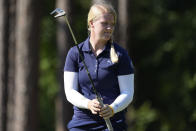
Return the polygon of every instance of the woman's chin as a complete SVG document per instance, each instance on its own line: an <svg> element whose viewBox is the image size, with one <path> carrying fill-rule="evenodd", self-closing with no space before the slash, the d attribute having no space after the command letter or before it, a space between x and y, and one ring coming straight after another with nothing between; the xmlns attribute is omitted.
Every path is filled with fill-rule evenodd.
<svg viewBox="0 0 196 131"><path fill-rule="evenodd" d="M109 40L111 39L111 36L104 36L104 40L108 41Z"/></svg>

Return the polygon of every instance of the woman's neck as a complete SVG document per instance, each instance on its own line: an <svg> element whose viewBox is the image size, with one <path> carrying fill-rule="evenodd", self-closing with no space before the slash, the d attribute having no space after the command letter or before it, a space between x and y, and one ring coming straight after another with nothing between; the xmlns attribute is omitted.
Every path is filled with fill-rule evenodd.
<svg viewBox="0 0 196 131"><path fill-rule="evenodd" d="M98 56L103 50L105 46L106 42L104 41L98 40L92 37L90 37L90 40L91 48L95 55Z"/></svg>
<svg viewBox="0 0 196 131"><path fill-rule="evenodd" d="M90 38L90 42L93 49L94 50L103 49L105 46L107 42L108 41L105 41L98 39L95 37L91 36Z"/></svg>

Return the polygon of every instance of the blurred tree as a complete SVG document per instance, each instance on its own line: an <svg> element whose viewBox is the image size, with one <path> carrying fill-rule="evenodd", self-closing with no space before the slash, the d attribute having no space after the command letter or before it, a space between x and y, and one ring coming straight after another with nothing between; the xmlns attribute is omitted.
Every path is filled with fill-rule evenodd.
<svg viewBox="0 0 196 131"><path fill-rule="evenodd" d="M38 69L38 53L39 33L40 13L39 2L34 0L27 1L19 0L16 4L17 19L16 20L16 51L15 78L15 92L14 101L15 99L14 107L13 120L14 118L13 124L13 128L9 130L23 131L28 130L36 130L37 120L36 116L37 112L37 95L38 91L37 91Z"/></svg>
<svg viewBox="0 0 196 131"><path fill-rule="evenodd" d="M2 89L1 94L2 92L0 111L2 115L0 120L0 124L1 126L0 130L4 131L13 129L13 125L14 101L14 77L15 63L15 59L13 59L15 56L15 18L16 12L15 14L16 8L16 1L14 0L10 0L8 1L0 1L4 3L2 3L2 8L1 14L2 12L1 26L0 30L2 34L1 35L1 46L2 51L0 51L2 54L0 55L2 58L0 59L2 63L1 66L0 70L1 74L1 84L0 89Z"/></svg>
<svg viewBox="0 0 196 131"><path fill-rule="evenodd" d="M7 91L7 95L8 93L7 100L7 112L6 110L7 116L6 121L6 126L7 130L11 130L13 129L13 125L14 119L13 121L14 108L15 104L14 103L15 97L14 99L15 93L15 74L15 59L12 58L15 58L15 53L16 47L15 49L16 43L16 26L15 28L16 22L16 0L9 0L9 9L7 14L9 19L8 25L7 27L9 34L8 36L7 34L8 44L8 60L8 72L7 77L8 75L8 79L7 84L8 82Z"/></svg>
<svg viewBox="0 0 196 131"><path fill-rule="evenodd" d="M8 79L8 75L7 77L8 71L8 51L8 37L6 37L8 34L8 29L6 28L8 23L9 18L8 18L7 14L9 9L8 1L4 0L1 0L0 3L0 130L5 131L6 129L6 121L7 99L8 82L7 84Z"/></svg>
<svg viewBox="0 0 196 131"><path fill-rule="evenodd" d="M15 130L17 131L32 130L36 130L36 125L37 121L36 117L37 111L37 99L36 94L37 94L38 66L38 42L39 30L40 10L38 1L22 1L10 0L0 0L1 4L0 35L0 43L1 48L0 55L1 56L0 63L1 66L0 71L0 87L1 91L0 100L1 98L0 107L0 130L5 131ZM16 20L16 13L17 15L17 23Z"/></svg>
<svg viewBox="0 0 196 131"><path fill-rule="evenodd" d="M56 131L64 131L68 129L66 127L68 123L71 120L73 112L72 107L72 106L67 100L65 96L63 75L64 69L65 57L67 54L67 53L73 42L72 35L71 37L70 32L65 21L64 17L60 17L62 18L58 18L57 27L57 36L56 34L57 40L57 46L58 66L57 64L58 72L58 77L59 89L60 87L58 95L56 99ZM69 0L57 0L56 3L57 8L60 8L64 10L67 14L67 17L71 23L70 19L71 21L72 10L74 10L74 6L71 5L71 1Z"/></svg>
<svg viewBox="0 0 196 131"><path fill-rule="evenodd" d="M128 0L118 0L118 21L117 25L118 29L117 36L120 36L116 38L118 39L118 43L122 45L122 48L123 46L126 50L127 49L130 43L129 44L128 37L128 28L129 24L128 13L129 3L128 5Z"/></svg>

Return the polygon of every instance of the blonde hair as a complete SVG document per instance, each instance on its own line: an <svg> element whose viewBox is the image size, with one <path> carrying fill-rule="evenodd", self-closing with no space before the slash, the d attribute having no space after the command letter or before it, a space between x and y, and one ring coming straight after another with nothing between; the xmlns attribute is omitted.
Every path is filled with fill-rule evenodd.
<svg viewBox="0 0 196 131"><path fill-rule="evenodd" d="M89 10L87 22L88 27L89 29L90 23L91 21L96 19L101 15L106 13L111 14L114 16L114 21L116 24L116 13L114 9L111 4L107 3L102 1L103 2L97 2L91 6L90 10Z"/></svg>
<svg viewBox="0 0 196 131"><path fill-rule="evenodd" d="M88 15L87 23L88 27L89 34L90 32L90 23L93 19L94 20L98 19L99 15L100 17L101 15L106 13L111 14L114 16L114 23L116 23L117 16L115 11L111 4L104 2L98 2L100 3L96 2L98 3L93 4L90 9ZM112 37L110 41L111 43L110 56L112 63L117 63L118 61L118 56L116 52L114 47Z"/></svg>

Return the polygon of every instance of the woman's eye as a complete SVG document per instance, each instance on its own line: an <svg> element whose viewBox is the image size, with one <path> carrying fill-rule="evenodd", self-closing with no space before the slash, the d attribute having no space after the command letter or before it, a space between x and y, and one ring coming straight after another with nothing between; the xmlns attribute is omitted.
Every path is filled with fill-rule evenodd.
<svg viewBox="0 0 196 131"><path fill-rule="evenodd" d="M103 22L102 25L105 26L109 26L113 27L114 26L113 22L112 24L105 22Z"/></svg>
<svg viewBox="0 0 196 131"><path fill-rule="evenodd" d="M105 22L102 22L103 27L104 26L105 26L109 25Z"/></svg>

